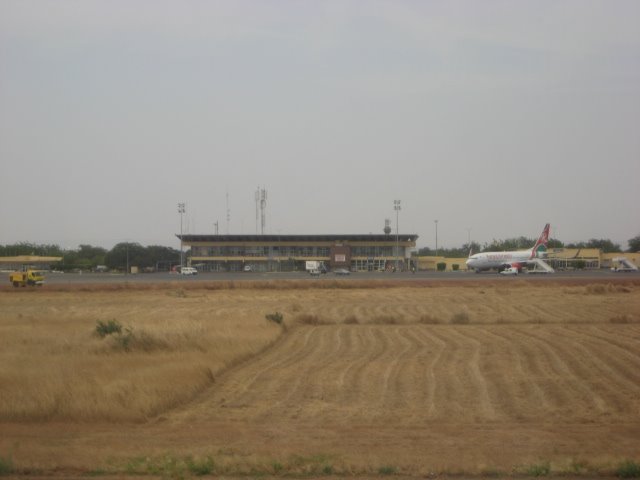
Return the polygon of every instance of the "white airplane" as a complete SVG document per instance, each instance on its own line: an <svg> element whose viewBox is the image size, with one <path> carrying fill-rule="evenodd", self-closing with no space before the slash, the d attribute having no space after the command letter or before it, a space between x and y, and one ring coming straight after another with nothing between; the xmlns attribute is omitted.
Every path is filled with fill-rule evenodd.
<svg viewBox="0 0 640 480"><path fill-rule="evenodd" d="M520 271L524 265L536 263L535 259L546 257L546 249L549 237L550 224L546 224L540 236L533 247L528 250L524 250L508 252L484 252L471 255L466 262L467 267L477 272L494 268L500 270L511 267Z"/></svg>

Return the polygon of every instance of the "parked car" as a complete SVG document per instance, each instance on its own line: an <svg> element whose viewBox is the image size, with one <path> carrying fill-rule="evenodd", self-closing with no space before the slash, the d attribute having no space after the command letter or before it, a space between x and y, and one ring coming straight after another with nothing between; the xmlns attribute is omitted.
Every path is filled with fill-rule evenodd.
<svg viewBox="0 0 640 480"><path fill-rule="evenodd" d="M197 269L193 267L182 267L180 270L180 274L183 275L197 275L198 273Z"/></svg>
<svg viewBox="0 0 640 480"><path fill-rule="evenodd" d="M243 271L246 272L251 272L253 270L251 265L246 265L245 267L244 265Z"/></svg>
<svg viewBox="0 0 640 480"><path fill-rule="evenodd" d="M309 271L309 272L311 276L320 276L321 272L319 269L313 269Z"/></svg>
<svg viewBox="0 0 640 480"><path fill-rule="evenodd" d="M334 271L335 275L349 275L350 273L350 271L344 268L340 268L335 270Z"/></svg>

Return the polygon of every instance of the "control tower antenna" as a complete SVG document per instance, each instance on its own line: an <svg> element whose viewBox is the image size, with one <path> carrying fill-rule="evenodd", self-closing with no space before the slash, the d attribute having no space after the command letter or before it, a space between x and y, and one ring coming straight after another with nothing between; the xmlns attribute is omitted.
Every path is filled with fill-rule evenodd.
<svg viewBox="0 0 640 480"><path fill-rule="evenodd" d="M260 198L261 220L261 234L264 235L264 233L266 225L266 212L267 194L267 190L263 188L260 192Z"/></svg>

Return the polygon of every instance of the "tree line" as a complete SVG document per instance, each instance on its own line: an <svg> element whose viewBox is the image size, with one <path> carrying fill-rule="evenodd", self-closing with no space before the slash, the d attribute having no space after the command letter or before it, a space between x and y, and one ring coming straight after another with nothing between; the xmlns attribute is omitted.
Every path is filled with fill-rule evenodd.
<svg viewBox="0 0 640 480"><path fill-rule="evenodd" d="M144 246L135 242L125 242L119 243L109 250L91 245L81 245L76 249L64 249L57 245L22 242L10 245L0 245L0 256L9 256L30 255L62 257L62 261L55 267L62 270L94 270L99 266L103 265L110 269L126 270L128 266L136 266L142 269L167 270L180 263L180 251L174 248L156 245ZM453 258L467 257L470 252L477 253L484 251L507 251L531 248L536 239L520 237L480 244L476 242L466 243L458 248L438 248L438 255ZM548 244L548 248L599 248L603 253L622 252L621 246L608 239L591 239L587 242L569 243L565 244L559 240L550 238ZM628 240L628 252L640 252L640 235ZM424 247L416 251L419 256L435 256L435 249ZM185 258L190 254L187 250Z"/></svg>
<svg viewBox="0 0 640 480"><path fill-rule="evenodd" d="M62 261L56 265L56 269L67 271L76 269L87 270L94 270L99 266L105 266L110 269L119 270L126 270L128 266L136 266L142 269L167 270L180 262L180 254L179 250L163 246L153 245L145 247L135 242L125 242L117 244L110 250L89 245L81 245L76 249L64 249L57 245L22 242L17 244L0 246L0 256L9 256L30 255L62 257Z"/></svg>
<svg viewBox="0 0 640 480"><path fill-rule="evenodd" d="M487 251L508 251L525 249L529 249L535 244L536 239L521 236L520 237L503 240L494 240L491 242L487 242L482 245L476 242L466 243L458 248L438 248L438 256L443 256L453 258L460 258L469 256L469 252L476 253ZM550 238L548 244L548 249L559 248L598 248L604 253L614 253L623 251L620 245L608 239L591 239L587 242L569 243L566 244L556 239ZM625 251L630 252L640 252L640 235L628 240L629 248ZM436 254L435 249L428 247L418 249L417 255L422 256L432 256Z"/></svg>

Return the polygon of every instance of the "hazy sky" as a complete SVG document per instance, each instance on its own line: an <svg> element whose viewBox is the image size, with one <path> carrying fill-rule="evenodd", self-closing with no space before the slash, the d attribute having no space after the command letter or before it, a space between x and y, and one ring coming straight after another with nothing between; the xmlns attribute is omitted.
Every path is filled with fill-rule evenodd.
<svg viewBox="0 0 640 480"><path fill-rule="evenodd" d="M256 233L255 191L259 186L268 189L266 234L381 233L387 217L395 230L394 199L400 199L399 231L419 234L418 245L434 247L437 218L439 246L461 246L470 237L480 243L523 235L536 238L546 221L552 224L552 237L568 242L607 237L627 247L627 240L640 233L640 1L474 1L316 1L0 0L0 245L21 241L58 244L69 249L84 243L110 248L121 240L178 247L180 224L177 203L185 202L184 233L213 233L216 220L221 233ZM227 193L231 218L227 224Z"/></svg>

